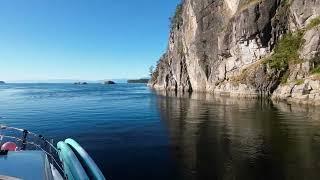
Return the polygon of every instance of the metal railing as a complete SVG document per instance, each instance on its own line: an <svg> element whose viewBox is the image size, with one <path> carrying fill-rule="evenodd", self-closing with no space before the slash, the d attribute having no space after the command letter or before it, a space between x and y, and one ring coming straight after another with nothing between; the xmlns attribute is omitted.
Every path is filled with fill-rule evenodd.
<svg viewBox="0 0 320 180"><path fill-rule="evenodd" d="M43 151L47 155L50 162L64 177L65 175L63 167L63 163L60 160L59 156L59 152L57 148L53 145L53 140L51 140L51 142L43 136L24 129L16 128L3 125L0 125L0 144L2 144L4 139L9 140L14 140L17 144L18 148L18 152L19 150L21 151L29 149L35 150L34 149ZM31 138L33 138L33 139L38 141L38 143L34 141L29 141L27 140ZM5 135L4 131L7 131L9 135ZM22 137L19 137L19 133L20 135Z"/></svg>

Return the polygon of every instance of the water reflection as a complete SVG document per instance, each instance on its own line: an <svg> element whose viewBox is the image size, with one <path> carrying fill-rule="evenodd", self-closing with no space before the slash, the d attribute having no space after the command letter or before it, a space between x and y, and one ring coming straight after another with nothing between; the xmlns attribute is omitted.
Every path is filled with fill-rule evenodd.
<svg viewBox="0 0 320 180"><path fill-rule="evenodd" d="M267 100L259 100L255 99L245 100L218 97L207 94L179 94L177 95L165 92L157 92L158 96L158 107L162 118L168 129L172 151L176 161L181 179L191 180L202 179L305 179L320 179L320 109L297 106L292 106L281 103L274 104Z"/></svg>

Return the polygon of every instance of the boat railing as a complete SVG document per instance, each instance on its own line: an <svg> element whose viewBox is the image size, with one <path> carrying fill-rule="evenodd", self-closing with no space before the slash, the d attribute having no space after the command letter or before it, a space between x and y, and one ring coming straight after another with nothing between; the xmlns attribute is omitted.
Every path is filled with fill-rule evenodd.
<svg viewBox="0 0 320 180"><path fill-rule="evenodd" d="M64 174L63 164L60 160L58 153L59 153L57 148L53 145L53 141L52 139L50 140L41 135L32 132L25 129L16 128L3 125L0 125L0 144L2 144L4 140L11 141L15 141L18 147L17 151L30 150L39 150L44 152L48 157L50 163L62 174Z"/></svg>

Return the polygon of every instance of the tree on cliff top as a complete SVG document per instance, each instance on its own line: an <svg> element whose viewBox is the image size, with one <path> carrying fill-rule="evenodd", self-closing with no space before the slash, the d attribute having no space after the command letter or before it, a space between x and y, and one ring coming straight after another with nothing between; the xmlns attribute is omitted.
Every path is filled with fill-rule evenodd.
<svg viewBox="0 0 320 180"><path fill-rule="evenodd" d="M154 66L150 66L149 69L149 73L151 78L154 72Z"/></svg>
<svg viewBox="0 0 320 180"><path fill-rule="evenodd" d="M169 18L170 22L171 30L175 29L175 28L179 29L182 26L183 22L182 11L183 13L183 1L179 3L176 7L176 8L175 12L173 16Z"/></svg>

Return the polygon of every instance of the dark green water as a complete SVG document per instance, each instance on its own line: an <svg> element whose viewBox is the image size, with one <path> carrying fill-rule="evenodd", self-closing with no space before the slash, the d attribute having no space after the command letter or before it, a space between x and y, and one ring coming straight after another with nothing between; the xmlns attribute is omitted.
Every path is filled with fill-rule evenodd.
<svg viewBox="0 0 320 180"><path fill-rule="evenodd" d="M158 97L158 104L159 110L168 130L170 137L170 146L174 152L181 179L238 179L251 180L264 179L268 180L275 179L301 179L320 179L320 109L303 107L297 105L293 106L282 103L272 103L266 100L244 100L216 97L206 94L183 95L180 99L168 94L172 97Z"/></svg>
<svg viewBox="0 0 320 180"><path fill-rule="evenodd" d="M316 180L320 179L320 108L303 107L298 105L288 105L284 103L273 103L266 100L249 100L215 97L209 94L175 95L150 91L145 85L139 84L134 85L122 84L108 86L97 84L91 84L84 86L78 86L66 84L9 84L0 86L0 109L1 123L27 129L57 140L61 140L70 137L75 138L90 154L108 178L116 180L138 179L155 180L232 180L236 179L251 180L266 179L271 180Z"/></svg>

